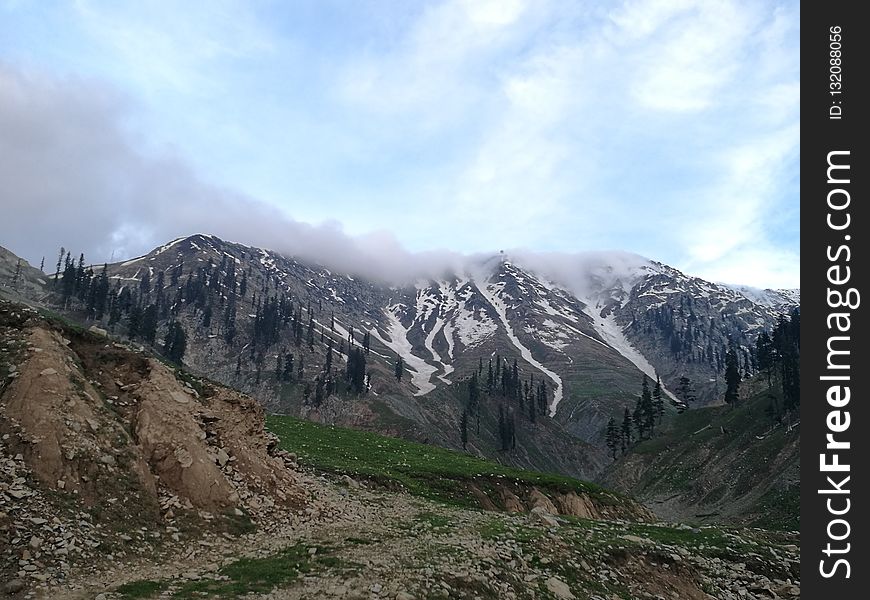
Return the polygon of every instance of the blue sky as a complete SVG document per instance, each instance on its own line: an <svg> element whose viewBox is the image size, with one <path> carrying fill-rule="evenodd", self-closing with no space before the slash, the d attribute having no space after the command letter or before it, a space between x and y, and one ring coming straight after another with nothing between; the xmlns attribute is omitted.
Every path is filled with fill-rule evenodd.
<svg viewBox="0 0 870 600"><path fill-rule="evenodd" d="M586 2L551 0L447 0L439 3L318 0L282 2L121 2L0 0L0 125L32 120L36 129L27 136L34 160L4 174L20 197L43 198L39 231L53 231L50 194L39 181L70 179L63 192L86 207L116 207L117 216L106 221L108 240L88 248L95 257L108 252L137 253L197 225L197 211L236 202L249 208L209 228L249 243L262 243L258 230L286 221L369 241L386 250L475 252L512 248L565 252L599 249L629 250L713 280L769 287L799 287L799 3L669 0ZM169 198L158 216L143 217L136 205L152 201L129 190L139 176L151 195ZM95 149L64 154L49 174L39 156L63 144ZM21 229L8 223L2 237L16 241ZM271 223L241 225L240 220L265 216ZM41 251L29 245L22 251L32 260ZM126 170L141 174L121 181ZM38 241L53 248L54 238Z"/></svg>

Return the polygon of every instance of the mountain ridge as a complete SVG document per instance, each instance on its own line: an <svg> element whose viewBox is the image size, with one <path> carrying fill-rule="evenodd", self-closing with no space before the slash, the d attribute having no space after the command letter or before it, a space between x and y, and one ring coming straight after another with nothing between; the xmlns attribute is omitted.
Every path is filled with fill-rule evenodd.
<svg viewBox="0 0 870 600"><path fill-rule="evenodd" d="M523 257L501 254L489 255L466 269L438 279L420 278L406 285L388 285L275 252L200 233L169 241L144 255L107 265L107 277L120 313L114 323L110 315L83 317L118 332L129 331L131 313L156 304L160 340L172 321L180 323L190 337L185 361L199 371L258 397L267 408L356 426L371 427L421 440L431 438L441 445L458 448L462 413L475 410L468 403L468 381L476 373L485 394L469 445L480 453L525 465L589 477L607 462L603 441L607 420L634 406L642 377L659 375L674 406L684 401L674 395L679 376L690 374L702 403L715 399L728 336L743 347L742 368L752 369L749 351L757 331L769 329L788 305L753 301L747 293L689 276L668 266L625 252L591 253L579 268L587 274L583 285L558 283L553 273L523 265ZM341 380L341 369L325 372L326 353L331 352L341 368L348 363L350 349L360 347L366 339L371 392L363 397L346 396L312 405L319 384ZM301 375L288 385L269 374L275 361L286 361L295 354L294 369L304 362ZM578 458L558 466L541 448L568 444L579 449ZM503 421L515 422L520 446L505 451L499 439L506 426L495 417L501 411ZM495 371L516 373L516 384L487 380L490 363ZM268 336L260 331L269 311L281 313ZM398 381L392 374L396 357L402 357L408 377ZM88 302L73 302L81 315ZM308 335L292 334L298 326ZM95 279L103 267L93 266Z"/></svg>

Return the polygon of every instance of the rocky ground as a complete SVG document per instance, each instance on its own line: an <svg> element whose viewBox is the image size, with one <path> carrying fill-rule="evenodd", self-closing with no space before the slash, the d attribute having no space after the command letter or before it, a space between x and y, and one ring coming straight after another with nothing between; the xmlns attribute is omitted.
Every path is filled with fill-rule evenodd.
<svg viewBox="0 0 870 600"><path fill-rule="evenodd" d="M115 560L104 554L88 567L69 572L62 583L39 585L21 597L71 599L237 597L252 589L251 597L275 599L334 598L387 598L401 600L432 598L680 598L792 598L801 593L793 578L797 576L799 560L793 540L758 531L728 531L575 519L539 513L516 515L459 509L407 495L369 489L353 481L302 474L299 481L311 494L308 507L299 514L287 514L261 523L257 531L238 535L212 533L176 542L157 529L150 533L162 540L160 557L137 552L150 543L143 534L126 542L132 551ZM261 568L269 572L265 586L260 584Z"/></svg>
<svg viewBox="0 0 870 600"><path fill-rule="evenodd" d="M125 535L95 530L83 512L79 523L47 521L29 515L39 514L39 490L27 497L29 510L16 513L15 526L26 546L18 548L19 570L4 588L15 597L71 599L237 597L253 591L250 597L277 599L325 598L576 598L609 599L624 598L790 598L798 596L799 553L794 539L757 530L725 530L567 518L538 511L528 514L509 514L461 509L411 496L369 488L350 479L299 473L296 481L310 493L307 507L299 512L263 512L254 532L180 532L170 525L131 529ZM65 561L72 547L76 559ZM4 465L21 463L5 458Z"/></svg>

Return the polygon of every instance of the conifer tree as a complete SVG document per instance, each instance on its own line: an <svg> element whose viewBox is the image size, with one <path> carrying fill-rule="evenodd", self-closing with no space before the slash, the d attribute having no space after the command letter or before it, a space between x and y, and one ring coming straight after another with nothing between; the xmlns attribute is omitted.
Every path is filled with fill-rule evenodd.
<svg viewBox="0 0 870 600"><path fill-rule="evenodd" d="M181 364L186 350L186 335L180 323L174 320L169 326L164 341L164 353L169 360L177 364Z"/></svg>
<svg viewBox="0 0 870 600"><path fill-rule="evenodd" d="M725 361L725 377L726 383L725 402L730 405L735 405L739 399L739 388L741 380L737 355L734 345L732 340L729 349L726 354Z"/></svg>
<svg viewBox="0 0 870 600"><path fill-rule="evenodd" d="M147 297L151 291L151 285L150 270L145 270L140 280L139 285L140 293L143 297Z"/></svg>
<svg viewBox="0 0 870 600"><path fill-rule="evenodd" d="M606 433L606 445L610 449L613 460L615 459L617 454L617 449L619 446L619 435L613 416L608 421Z"/></svg>
<svg viewBox="0 0 870 600"><path fill-rule="evenodd" d="M150 344L153 344L155 340L158 321L157 314L157 307L152 303L143 311L141 321L140 334L143 340Z"/></svg>
<svg viewBox="0 0 870 600"><path fill-rule="evenodd" d="M54 283L56 287L57 285L61 270L61 267L64 255L66 251L64 247L61 245L56 267L56 272L54 276Z"/></svg>
<svg viewBox="0 0 870 600"><path fill-rule="evenodd" d="M464 410L461 415L460 428L461 438L463 450L467 450L468 434L467 427L468 429L468 416L467 411Z"/></svg>
<svg viewBox="0 0 870 600"><path fill-rule="evenodd" d="M395 365L395 375L396 379L400 382L402 378L404 370L404 362L401 356L398 356Z"/></svg>
<svg viewBox="0 0 870 600"><path fill-rule="evenodd" d="M655 412L651 393L649 387L649 383L647 377L644 375L642 383L642 389L640 402L641 404L642 417L644 421L644 429L649 431L649 436L652 437L654 433L655 419Z"/></svg>
<svg viewBox="0 0 870 600"><path fill-rule="evenodd" d="M681 398L686 404L690 404L696 400L696 399L691 381L686 375L680 377L677 390Z"/></svg>
<svg viewBox="0 0 870 600"><path fill-rule="evenodd" d="M289 382L293 380L294 374L294 355L291 353L286 356L282 375L281 380L285 382Z"/></svg>
<svg viewBox="0 0 870 600"><path fill-rule="evenodd" d="M639 396L631 419L637 431L638 436L638 440L642 440L646 429L646 422L642 408L642 402Z"/></svg>
<svg viewBox="0 0 870 600"><path fill-rule="evenodd" d="M624 410L624 415L621 428L621 439L622 453L625 454L626 450L632 445L632 418L629 410L626 406Z"/></svg>
<svg viewBox="0 0 870 600"><path fill-rule="evenodd" d="M326 373L330 373L332 369L333 357L333 341L331 337L327 345L327 350L324 370L325 368Z"/></svg>
<svg viewBox="0 0 870 600"><path fill-rule="evenodd" d="M657 375L657 380L652 393L652 399L653 409L657 422L661 424L664 413L664 405L662 389L660 378Z"/></svg>

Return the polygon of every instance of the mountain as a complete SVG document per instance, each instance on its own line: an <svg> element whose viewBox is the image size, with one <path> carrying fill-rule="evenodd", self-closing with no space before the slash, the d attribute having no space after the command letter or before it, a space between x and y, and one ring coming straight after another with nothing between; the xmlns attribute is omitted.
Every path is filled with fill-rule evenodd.
<svg viewBox="0 0 870 600"><path fill-rule="evenodd" d="M266 416L256 399L178 367L133 342L109 339L102 329L87 330L43 309L0 299L0 590L4 597L68 599L95 598L447 598L799 598L799 537L793 533L654 522L650 513L631 498L590 483L556 475L519 470L428 445L276 415Z"/></svg>
<svg viewBox="0 0 870 600"><path fill-rule="evenodd" d="M70 267L68 288L60 285L52 291L52 301L86 321L160 348L176 322L185 334L184 362L196 371L255 396L270 412L298 415L313 420L374 430L460 449L464 412L467 451L519 466L590 478L609 462L604 442L607 421L634 408L644 375L662 378L670 414L684 406L677 394L679 377L690 376L700 404L714 401L723 390L724 355L729 336L739 344L742 371L755 370L750 350L758 332L772 328L779 316L799 302L799 293L741 290L691 277L663 264L625 253L595 253L578 257L577 270L566 276L522 256L499 255L470 261L459 271L400 285L369 280L275 252L202 234L170 241L143 256L106 266L106 306L90 291L101 278L102 267ZM345 376L352 351L365 346L366 394L353 389ZM398 357L403 364L401 380L395 377Z"/></svg>

